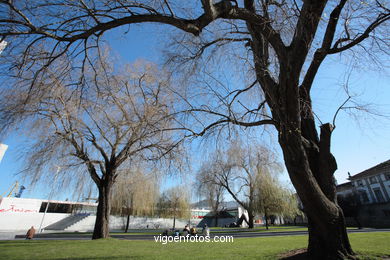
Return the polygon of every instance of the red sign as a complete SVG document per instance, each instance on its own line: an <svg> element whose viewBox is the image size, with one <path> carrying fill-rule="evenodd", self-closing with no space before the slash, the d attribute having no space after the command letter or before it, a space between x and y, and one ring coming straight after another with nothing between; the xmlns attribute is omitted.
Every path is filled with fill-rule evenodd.
<svg viewBox="0 0 390 260"><path fill-rule="evenodd" d="M32 210L20 208L16 208L15 205L10 205L10 208L6 209L0 209L0 213L5 212L13 212L24 213L28 213L32 212L36 213L39 211L35 210Z"/></svg>

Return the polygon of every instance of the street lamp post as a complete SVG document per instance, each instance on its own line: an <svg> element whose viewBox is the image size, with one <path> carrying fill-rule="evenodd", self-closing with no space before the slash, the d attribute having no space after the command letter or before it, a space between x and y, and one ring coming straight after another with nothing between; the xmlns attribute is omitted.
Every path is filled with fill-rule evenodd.
<svg viewBox="0 0 390 260"><path fill-rule="evenodd" d="M52 189L49 195L47 204L41 221L38 231L38 233L41 233L42 231L42 226L48 209L50 202L51 199L53 195L53 191ZM55 184L58 176L58 174L61 168L60 166L57 166L57 169L56 174L54 180L54 182Z"/></svg>

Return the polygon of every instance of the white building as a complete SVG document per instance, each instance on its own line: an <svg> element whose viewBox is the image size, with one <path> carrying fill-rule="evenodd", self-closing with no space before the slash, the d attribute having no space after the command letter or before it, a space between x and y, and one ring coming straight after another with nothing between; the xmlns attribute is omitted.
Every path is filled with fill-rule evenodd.
<svg viewBox="0 0 390 260"><path fill-rule="evenodd" d="M360 199L363 204L383 203L390 202L390 159L373 167L357 174L349 177L350 182L351 180L352 189L359 194Z"/></svg>
<svg viewBox="0 0 390 260"><path fill-rule="evenodd" d="M26 231L33 225L37 230L76 231L92 231L94 227L96 216L97 203L62 201L34 199L29 199L9 197L0 198L0 232ZM160 218L156 217L136 217L130 216L129 229L151 228L160 229L172 228L173 219ZM192 225L197 225L201 220L200 215L206 214L206 211L200 211L197 209L192 209L192 220L176 219L176 227L180 229L184 227L190 221ZM115 216L110 216L110 230L123 230L126 225L127 217Z"/></svg>
<svg viewBox="0 0 390 260"><path fill-rule="evenodd" d="M33 226L37 229L41 228L44 229L63 220L68 219L67 223L63 223L64 229L73 225L85 218L96 209L96 203L75 202L33 199L29 199L9 197L0 198L0 231L5 231L26 230ZM79 217L70 219L70 217L76 215Z"/></svg>
<svg viewBox="0 0 390 260"><path fill-rule="evenodd" d="M390 227L390 160L389 160L349 177L350 182L345 183L337 186L337 195L341 197L346 201L350 200L355 208L353 215L346 219L348 225L354 225L353 222L360 222L360 225L368 227Z"/></svg>

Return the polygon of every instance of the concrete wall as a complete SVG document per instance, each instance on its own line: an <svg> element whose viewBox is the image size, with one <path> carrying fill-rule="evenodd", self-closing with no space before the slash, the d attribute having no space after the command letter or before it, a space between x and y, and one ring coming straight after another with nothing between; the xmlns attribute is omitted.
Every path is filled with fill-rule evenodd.
<svg viewBox="0 0 390 260"><path fill-rule="evenodd" d="M43 219L44 213L21 213L7 212L0 214L0 231L4 231L27 230L33 225L37 230L39 228L41 223L42 219L44 220L42 226L42 228L49 225L53 224L69 216L71 214L51 213L47 213Z"/></svg>
<svg viewBox="0 0 390 260"><path fill-rule="evenodd" d="M129 225L129 229L141 229L145 228L154 229L165 229L172 228L173 224L173 219L156 218L138 217L130 217ZM66 229L66 231L92 231L94 227L96 216L90 216L73 225ZM124 230L126 225L127 217L110 216L110 230ZM188 220L184 220L176 219L176 228L183 229L188 222ZM191 224L198 224L200 220L191 220Z"/></svg>
<svg viewBox="0 0 390 260"><path fill-rule="evenodd" d="M43 218L43 213L30 213L26 214L16 213L2 213L0 216L0 232L17 231L27 231L32 226L38 229ZM173 219L172 219L137 217L130 217L129 229L155 228L160 229L172 228L173 223ZM66 231L92 231L94 227L96 216L88 216L88 217L73 225L67 228ZM56 213L46 213L42 226L43 230L45 227L55 223L71 215L70 214ZM126 217L110 216L110 230L124 230L126 223ZM188 220L182 220L176 219L176 228L181 229L188 223ZM191 220L191 225L198 224L201 220Z"/></svg>

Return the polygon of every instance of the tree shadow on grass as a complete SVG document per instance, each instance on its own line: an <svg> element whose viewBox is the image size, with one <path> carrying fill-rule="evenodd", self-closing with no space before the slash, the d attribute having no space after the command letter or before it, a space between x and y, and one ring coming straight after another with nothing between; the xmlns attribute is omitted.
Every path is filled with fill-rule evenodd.
<svg viewBox="0 0 390 260"><path fill-rule="evenodd" d="M0 246L11 246L9 245L16 246L22 246L31 245L44 244L47 242L43 240L9 240L7 241L0 241Z"/></svg>
<svg viewBox="0 0 390 260"><path fill-rule="evenodd" d="M56 258L56 260L88 260L105 259L130 259L134 260L139 259L145 259L145 257L137 256L103 256L101 257L74 257L60 258ZM53 258L49 259L52 260L52 259ZM49 260L48 258L47 260Z"/></svg>

